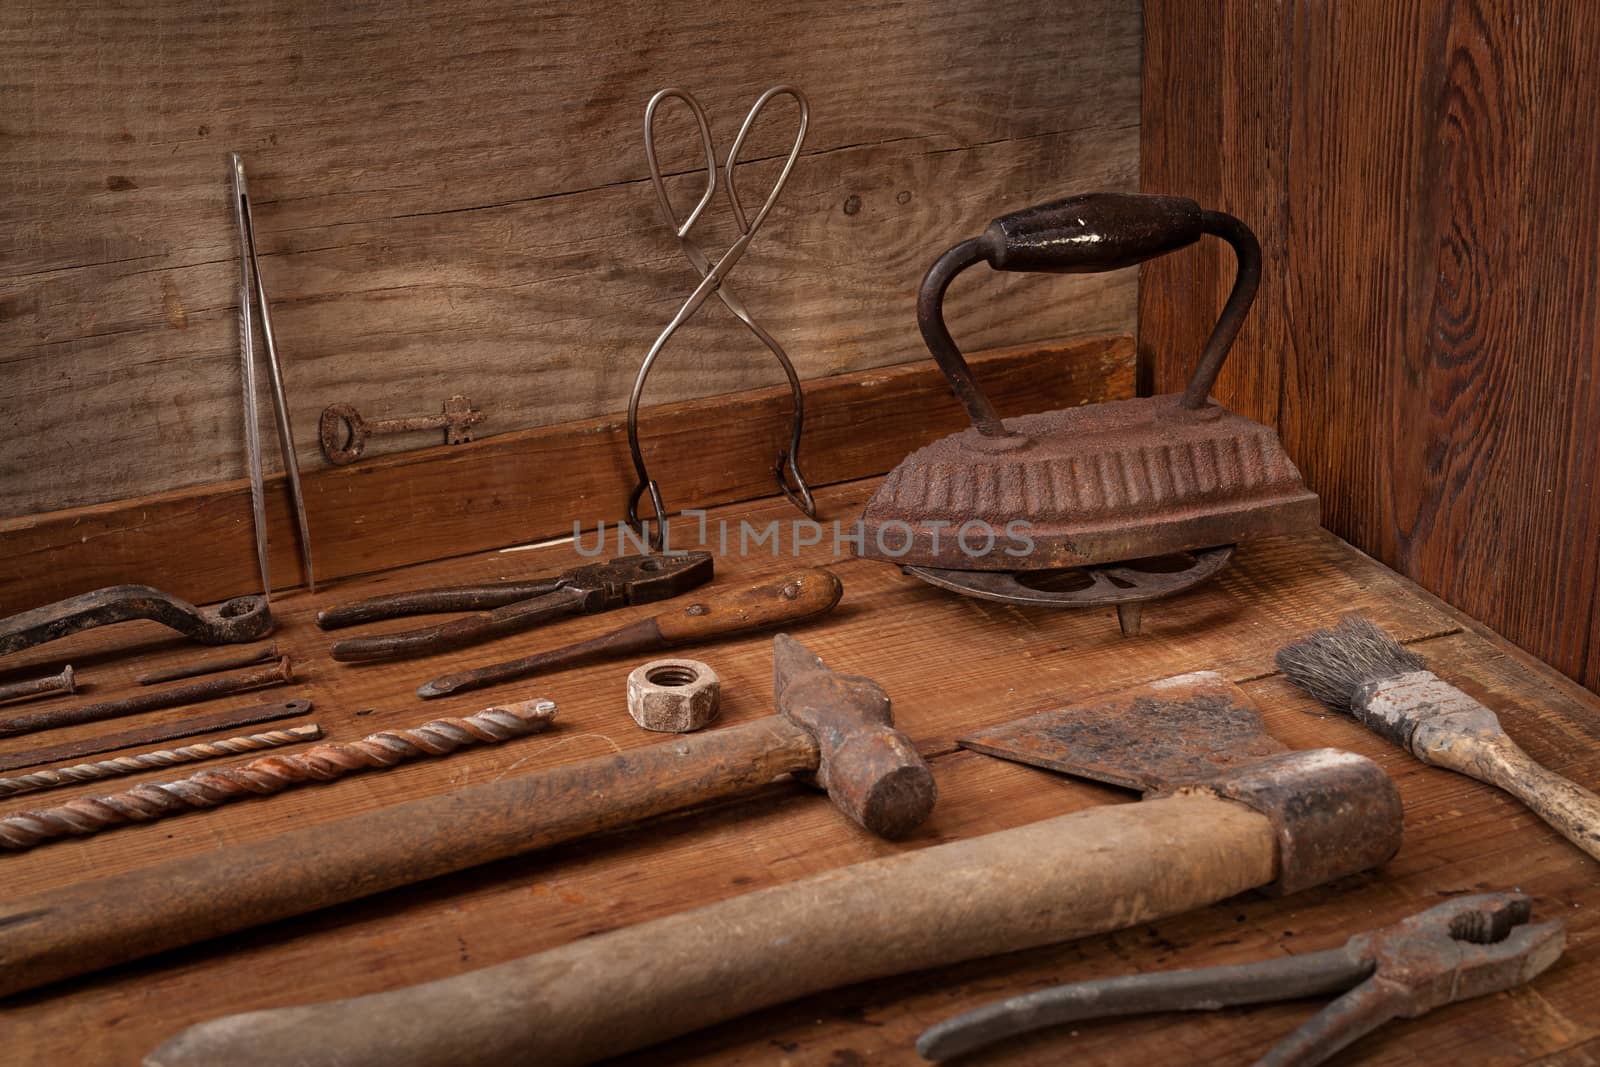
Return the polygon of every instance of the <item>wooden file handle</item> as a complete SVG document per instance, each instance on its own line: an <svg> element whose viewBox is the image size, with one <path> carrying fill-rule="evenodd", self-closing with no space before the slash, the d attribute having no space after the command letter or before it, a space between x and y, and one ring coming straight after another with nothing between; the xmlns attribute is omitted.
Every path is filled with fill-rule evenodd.
<svg viewBox="0 0 1600 1067"><path fill-rule="evenodd" d="M834 574L822 568L806 568L766 581L731 590L706 589L689 603L654 617L653 621L665 645L680 645L797 622L830 611L842 597L842 584Z"/></svg>
<svg viewBox="0 0 1600 1067"><path fill-rule="evenodd" d="M320 1064L438 1067L484 1063L578 1064L635 1049L739 1015L824 989L1132 926L1203 906L1273 881L1277 864L1274 831L1267 817L1239 804L1202 793L1092 809L1009 830L865 862L573 943L509 963L418 986L343 1001L225 1017L188 1029L150 1054L146 1066Z"/></svg>

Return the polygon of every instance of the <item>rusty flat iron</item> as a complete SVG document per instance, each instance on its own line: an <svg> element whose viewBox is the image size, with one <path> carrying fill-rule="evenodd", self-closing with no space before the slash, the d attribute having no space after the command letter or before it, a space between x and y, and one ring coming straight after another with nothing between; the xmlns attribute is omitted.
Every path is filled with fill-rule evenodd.
<svg viewBox="0 0 1600 1067"><path fill-rule="evenodd" d="M1187 590L1225 568L1238 542L1316 528L1319 507L1272 429L1223 408L1208 396L1260 282L1260 245L1243 221L1178 197L1100 193L1071 197L994 219L981 236L955 245L932 265L919 290L918 319L926 343L974 425L914 452L890 472L863 512L858 555L895 562L917 578L969 596L1008 603L1064 607L1116 604L1124 634L1138 632L1141 603ZM1220 237L1234 249L1238 263L1234 287L1185 391L1002 419L979 387L944 323L941 303L954 276L982 260L998 271L1090 273L1125 268L1195 243L1204 233Z"/></svg>

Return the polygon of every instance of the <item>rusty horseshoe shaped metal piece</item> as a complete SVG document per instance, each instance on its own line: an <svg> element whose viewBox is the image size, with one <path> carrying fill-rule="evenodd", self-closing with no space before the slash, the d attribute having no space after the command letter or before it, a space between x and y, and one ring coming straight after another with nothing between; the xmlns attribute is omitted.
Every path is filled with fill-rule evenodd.
<svg viewBox="0 0 1600 1067"><path fill-rule="evenodd" d="M273 623L267 599L253 595L234 598L213 609L199 608L178 597L149 586L129 584L103 588L26 611L0 622L0 655L16 652L100 626L139 619L156 621L200 643L212 645L239 643L255 640L271 632Z"/></svg>

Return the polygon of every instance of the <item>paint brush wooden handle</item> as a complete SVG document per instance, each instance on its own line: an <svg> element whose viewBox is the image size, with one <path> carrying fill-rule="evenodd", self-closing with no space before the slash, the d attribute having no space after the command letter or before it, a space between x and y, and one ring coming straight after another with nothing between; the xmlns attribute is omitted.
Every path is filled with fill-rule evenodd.
<svg viewBox="0 0 1600 1067"><path fill-rule="evenodd" d="M971 839L887 856L569 944L512 962L443 980L344 1001L235 1015L204 1023L178 1035L146 1058L147 1067L339 1063L345 1067L438 1067L476 1063L580 1064L635 1049L776 1003L845 984L1111 931L1191 910L1268 883L1277 876L1277 844L1271 819L1243 805L1201 793L1101 807Z"/></svg>
<svg viewBox="0 0 1600 1067"><path fill-rule="evenodd" d="M1454 736L1445 744L1427 744L1415 751L1425 762L1461 773L1501 789L1522 802L1555 830L1593 858L1600 860L1600 796L1539 764L1496 726L1494 730Z"/></svg>
<svg viewBox="0 0 1600 1067"><path fill-rule="evenodd" d="M1364 689L1352 710L1356 718L1428 764L1448 769L1500 788L1524 803L1549 825L1593 858L1600 859L1600 797L1537 763L1508 736L1494 711L1467 693L1425 669L1398 674Z"/></svg>
<svg viewBox="0 0 1600 1067"><path fill-rule="evenodd" d="M440 677L417 688L418 696L428 699L519 679L587 661L643 653L791 624L830 611L842 597L842 584L832 572L819 568L808 568L739 588L707 591L691 602L586 641L526 657Z"/></svg>

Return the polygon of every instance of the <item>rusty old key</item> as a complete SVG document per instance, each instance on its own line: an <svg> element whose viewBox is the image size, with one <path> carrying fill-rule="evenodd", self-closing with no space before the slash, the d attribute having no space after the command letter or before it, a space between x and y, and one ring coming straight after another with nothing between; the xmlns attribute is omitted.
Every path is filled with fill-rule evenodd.
<svg viewBox="0 0 1600 1067"><path fill-rule="evenodd" d="M444 401L441 414L416 416L366 421L352 405L342 403L330 405L322 413L319 426L321 447L326 458L335 465L347 465L362 456L368 436L436 429L445 429L447 444L459 444L473 440L472 427L486 417L482 412L472 408L469 399L461 395L455 395Z"/></svg>

